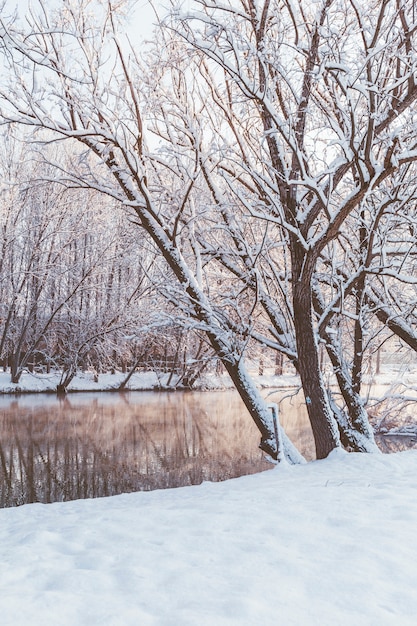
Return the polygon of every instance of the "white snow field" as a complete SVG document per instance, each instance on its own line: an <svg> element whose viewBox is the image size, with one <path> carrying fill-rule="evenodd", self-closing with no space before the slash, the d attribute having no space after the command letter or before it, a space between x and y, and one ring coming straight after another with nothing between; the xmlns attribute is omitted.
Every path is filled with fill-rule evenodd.
<svg viewBox="0 0 417 626"><path fill-rule="evenodd" d="M334 451L328 459L299 466L282 465L265 472L220 483L54 504L34 504L0 510L0 622L2 626L243 626L404 626L417 624L417 450L388 455L361 455Z"/></svg>

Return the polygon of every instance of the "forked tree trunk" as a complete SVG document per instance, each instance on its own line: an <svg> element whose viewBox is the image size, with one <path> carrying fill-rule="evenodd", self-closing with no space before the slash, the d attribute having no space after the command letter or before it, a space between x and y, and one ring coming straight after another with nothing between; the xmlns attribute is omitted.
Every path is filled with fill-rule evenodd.
<svg viewBox="0 0 417 626"><path fill-rule="evenodd" d="M64 369L61 375L60 381L57 385L56 389L57 395L62 395L66 394L69 385L75 377L77 372L77 368L74 364L70 364L67 369Z"/></svg>

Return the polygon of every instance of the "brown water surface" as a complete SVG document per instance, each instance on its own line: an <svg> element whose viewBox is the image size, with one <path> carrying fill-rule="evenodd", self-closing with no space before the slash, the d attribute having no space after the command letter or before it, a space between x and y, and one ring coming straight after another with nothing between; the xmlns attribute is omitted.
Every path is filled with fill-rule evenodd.
<svg viewBox="0 0 417 626"><path fill-rule="evenodd" d="M198 484L205 480L217 481L272 468L258 448L259 434L236 392L162 392L96 393L70 394L61 400L54 396L33 394L18 397L4 396L0 398L0 508L32 502L48 502L105 496L134 491ZM309 427L302 407L285 400L286 410L280 417L302 452L311 458Z"/></svg>
<svg viewBox="0 0 417 626"><path fill-rule="evenodd" d="M267 470L273 467L258 448L260 435L235 391L217 392L174 392L82 393L69 395L61 399L51 395L33 394L19 396L0 396L0 507L10 507L32 502L50 502L112 495L127 492L198 484L205 480L216 481ZM264 392L269 401L279 402L280 418L285 430L307 460L315 458L313 441L304 403L300 397L291 397L291 391ZM378 437L378 443L384 452L401 450L417 445L415 439Z"/></svg>

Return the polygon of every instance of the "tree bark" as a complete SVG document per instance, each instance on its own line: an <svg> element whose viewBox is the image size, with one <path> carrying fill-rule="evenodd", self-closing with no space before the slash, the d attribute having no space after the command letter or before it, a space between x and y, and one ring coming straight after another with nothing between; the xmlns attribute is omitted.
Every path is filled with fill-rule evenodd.
<svg viewBox="0 0 417 626"><path fill-rule="evenodd" d="M310 283L300 279L293 282L293 295L294 321L298 358L298 369L305 398L306 404L315 442L317 459L325 458L332 450L340 445L340 440L323 382L319 364L318 348L313 327L311 288Z"/></svg>
<svg viewBox="0 0 417 626"><path fill-rule="evenodd" d="M333 399L329 397L330 405L338 426L343 445L349 447L358 452L375 452L379 451L374 439L374 435L362 399L353 384L346 366L331 334L323 327L320 334L321 339L324 340L327 353L331 362L337 382L348 412L347 416L336 404ZM322 317L324 307L320 292L317 286L313 289L313 302L315 311Z"/></svg>

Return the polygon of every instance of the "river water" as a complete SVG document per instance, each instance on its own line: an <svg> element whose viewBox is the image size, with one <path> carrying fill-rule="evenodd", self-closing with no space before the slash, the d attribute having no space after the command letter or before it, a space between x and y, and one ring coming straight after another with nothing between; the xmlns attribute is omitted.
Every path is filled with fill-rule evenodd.
<svg viewBox="0 0 417 626"><path fill-rule="evenodd" d="M270 469L272 465L266 461L258 447L260 435L235 391L216 392L146 392L70 394L60 399L53 395L36 394L0 397L0 507L9 507L31 502L50 502L112 495L127 492L198 484L205 480L216 481ZM307 459L315 458L312 437L303 402L282 390L276 393L268 392L268 401L280 402L280 419L288 434Z"/></svg>

